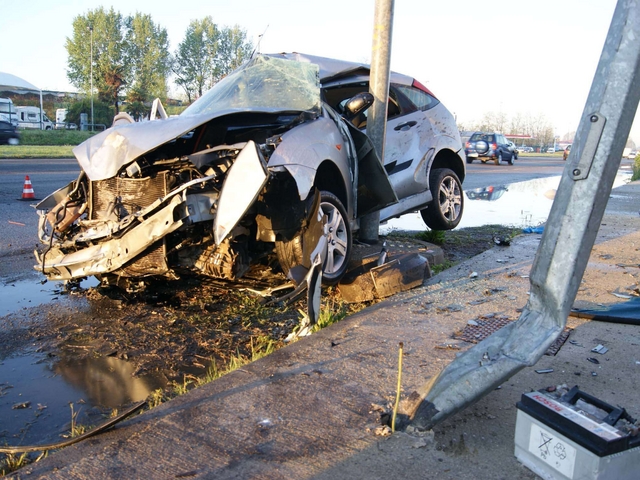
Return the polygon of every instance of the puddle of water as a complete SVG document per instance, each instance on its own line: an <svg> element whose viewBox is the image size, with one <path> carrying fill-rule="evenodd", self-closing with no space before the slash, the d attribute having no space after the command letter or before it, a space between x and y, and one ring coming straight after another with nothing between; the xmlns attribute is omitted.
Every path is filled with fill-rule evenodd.
<svg viewBox="0 0 640 480"><path fill-rule="evenodd" d="M0 443L11 445L31 445L57 442L63 440L62 435L69 433L72 402L74 412L79 412L76 424L88 426L102 423L111 410L146 398L153 390L165 387L165 378L150 376L134 377L135 367L130 363L111 357L80 359L57 359L35 354L29 354L3 360L0 367Z"/></svg>
<svg viewBox="0 0 640 480"><path fill-rule="evenodd" d="M504 185L499 185L465 191L464 206L464 213L458 228L473 227L491 224L498 224L519 227L537 226L547 221L560 180L560 175ZM427 229L419 213L412 213L389 221L380 227L380 232L383 236L395 230L420 231ZM630 178L630 172L624 171L618 173L614 182L613 189L628 182Z"/></svg>
<svg viewBox="0 0 640 480"><path fill-rule="evenodd" d="M47 282L43 284L40 280L33 278L29 279L15 281L5 284L0 284L0 317L16 312L22 309L34 307L58 299L62 294L64 287L62 282ZM100 283L94 276L81 282L80 287L85 289L96 286Z"/></svg>

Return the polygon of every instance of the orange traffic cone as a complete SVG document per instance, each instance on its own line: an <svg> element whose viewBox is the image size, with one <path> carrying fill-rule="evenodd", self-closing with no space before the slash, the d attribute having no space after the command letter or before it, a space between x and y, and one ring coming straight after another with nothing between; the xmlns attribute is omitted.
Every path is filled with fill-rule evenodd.
<svg viewBox="0 0 640 480"><path fill-rule="evenodd" d="M26 200L31 199L35 199L35 196L33 188L30 179L28 175L26 175L23 188L22 197L21 199Z"/></svg>

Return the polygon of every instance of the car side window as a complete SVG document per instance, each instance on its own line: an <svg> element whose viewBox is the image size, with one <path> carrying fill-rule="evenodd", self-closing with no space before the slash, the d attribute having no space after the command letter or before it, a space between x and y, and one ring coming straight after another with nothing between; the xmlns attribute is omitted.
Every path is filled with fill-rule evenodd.
<svg viewBox="0 0 640 480"><path fill-rule="evenodd" d="M395 85L393 86L405 96L419 109L425 111L434 107L440 103L436 98L417 88L411 86L403 85Z"/></svg>

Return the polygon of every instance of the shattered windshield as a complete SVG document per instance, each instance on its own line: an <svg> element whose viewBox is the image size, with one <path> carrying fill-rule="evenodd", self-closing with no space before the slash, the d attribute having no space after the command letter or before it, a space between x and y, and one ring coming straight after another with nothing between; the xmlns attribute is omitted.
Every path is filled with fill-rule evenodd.
<svg viewBox="0 0 640 480"><path fill-rule="evenodd" d="M184 111L181 115L192 115L217 112L227 110L310 111L320 111L320 92L318 66L314 64L280 59L259 55L226 77Z"/></svg>

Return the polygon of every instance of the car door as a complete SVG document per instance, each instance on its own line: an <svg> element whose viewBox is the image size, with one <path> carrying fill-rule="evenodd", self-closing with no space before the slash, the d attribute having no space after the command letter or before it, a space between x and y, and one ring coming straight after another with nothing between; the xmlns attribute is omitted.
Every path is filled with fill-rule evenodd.
<svg viewBox="0 0 640 480"><path fill-rule="evenodd" d="M419 109L391 84L389 95L384 158L384 165L398 198L405 198L428 189L427 169L425 157L433 135L431 124L425 116L424 112Z"/></svg>

